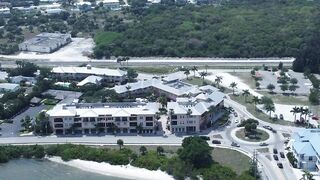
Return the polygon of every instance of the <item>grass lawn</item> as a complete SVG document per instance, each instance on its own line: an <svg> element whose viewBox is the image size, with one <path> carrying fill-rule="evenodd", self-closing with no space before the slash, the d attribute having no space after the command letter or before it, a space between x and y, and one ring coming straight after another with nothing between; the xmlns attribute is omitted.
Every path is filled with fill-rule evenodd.
<svg viewBox="0 0 320 180"><path fill-rule="evenodd" d="M245 136L245 131L243 127L241 130L240 128L240 130L236 132L236 136L241 139L247 141L254 142L258 142L267 140L269 138L269 134L266 132L260 129L255 130L257 131L257 136L256 134L255 138L250 138Z"/></svg>
<svg viewBox="0 0 320 180"><path fill-rule="evenodd" d="M259 92L259 93L272 99L273 99L274 103L284 104L291 105L310 105L308 98L309 97L303 96L295 96L291 95L275 94L271 94L268 92L261 92L263 91Z"/></svg>
<svg viewBox="0 0 320 180"><path fill-rule="evenodd" d="M172 73L177 71L177 67L170 66L168 67L163 67L159 66L161 67L132 67L132 69L136 70L138 72L142 73L155 74L159 74L157 75ZM129 63L130 65L130 61L129 59Z"/></svg>
<svg viewBox="0 0 320 180"><path fill-rule="evenodd" d="M245 106L249 112L257 118L270 123L285 125L290 125L294 126L295 124L291 122L285 121L273 121L269 116L262 112L257 111L254 104L252 103L251 102L252 96L250 96L247 98L247 102L245 102L245 100L244 96L241 95L239 96L230 95L231 99Z"/></svg>
<svg viewBox="0 0 320 180"><path fill-rule="evenodd" d="M184 79L181 81L191 84L201 86L203 85L203 82L207 82L205 83L210 84L213 82L206 80L203 81L202 78L198 77L189 76L189 77L188 79Z"/></svg>
<svg viewBox="0 0 320 180"><path fill-rule="evenodd" d="M237 174L241 174L243 172L250 169L250 158L247 156L237 151L228 149L220 148L214 148L214 150L212 152L212 156L214 160L222 165L232 168Z"/></svg>
<svg viewBox="0 0 320 180"><path fill-rule="evenodd" d="M255 83L255 81L253 77L252 77L250 72L232 72L228 73L239 78L240 79L251 88L254 89L256 88Z"/></svg>
<svg viewBox="0 0 320 180"><path fill-rule="evenodd" d="M59 101L60 100L52 99L45 99L41 102L46 105L56 105Z"/></svg>

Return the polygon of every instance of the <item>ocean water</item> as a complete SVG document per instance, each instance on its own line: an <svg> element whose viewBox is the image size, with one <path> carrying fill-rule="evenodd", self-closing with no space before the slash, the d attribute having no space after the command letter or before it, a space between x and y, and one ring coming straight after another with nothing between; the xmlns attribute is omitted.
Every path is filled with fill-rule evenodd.
<svg viewBox="0 0 320 180"><path fill-rule="evenodd" d="M126 179L115 177L102 175L85 171L79 169L64 165L56 163L46 160L22 159L12 160L7 163L0 164L0 180L124 180Z"/></svg>

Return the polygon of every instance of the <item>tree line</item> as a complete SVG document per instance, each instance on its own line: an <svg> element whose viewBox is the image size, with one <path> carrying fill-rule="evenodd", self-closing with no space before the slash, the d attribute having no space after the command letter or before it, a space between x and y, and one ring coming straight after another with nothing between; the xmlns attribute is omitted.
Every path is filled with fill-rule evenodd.
<svg viewBox="0 0 320 180"><path fill-rule="evenodd" d="M97 148L81 145L63 144L65 145L52 145L45 147L36 145L32 146L0 146L0 163L8 162L11 159L22 158L42 158L46 155L51 156L60 156L65 161L76 159L86 160L98 162L106 162L115 165L125 165L130 164L134 166L151 170L157 170L159 169L168 173L178 180L183 180L186 178L198 179L200 175L204 180L219 179L230 180L234 179L249 180L255 180L250 170L239 175L238 175L231 169L221 165L213 161L214 157L211 156L212 149L205 140L199 137L188 137L183 140L182 147L178 150L177 154L171 155L167 155L163 147L159 146L153 151L142 145L139 149L139 154L125 147L123 140L119 139L117 142L120 150L103 148Z"/></svg>

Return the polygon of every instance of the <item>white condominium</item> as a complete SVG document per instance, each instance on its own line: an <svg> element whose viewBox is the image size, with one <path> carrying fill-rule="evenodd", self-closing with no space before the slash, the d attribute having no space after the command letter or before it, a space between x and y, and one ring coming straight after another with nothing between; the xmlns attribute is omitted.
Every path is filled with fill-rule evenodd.
<svg viewBox="0 0 320 180"><path fill-rule="evenodd" d="M78 104L66 105L64 104L55 106L53 109L48 111L47 114L48 115L55 134L83 134L110 133L118 132L119 133L154 133L157 126L156 112L158 112L159 107L157 103L131 102L127 103L98 103L92 104L88 103L84 104Z"/></svg>
<svg viewBox="0 0 320 180"><path fill-rule="evenodd" d="M210 124L218 119L223 114L219 110L223 107L225 94L218 91L214 91L212 92L208 86L204 91L204 92L200 94L195 97L187 98L177 98L175 102L168 102L167 108L168 112L170 131L173 133L194 133L198 132L203 129L206 129L208 124Z"/></svg>
<svg viewBox="0 0 320 180"><path fill-rule="evenodd" d="M80 80L80 81L92 75L102 77L104 81L109 82L116 83L123 82L126 78L126 72L118 69L114 69L102 68L91 67L91 65L87 65L86 67L53 67L52 72L55 76L65 80L70 80L68 79L75 80Z"/></svg>

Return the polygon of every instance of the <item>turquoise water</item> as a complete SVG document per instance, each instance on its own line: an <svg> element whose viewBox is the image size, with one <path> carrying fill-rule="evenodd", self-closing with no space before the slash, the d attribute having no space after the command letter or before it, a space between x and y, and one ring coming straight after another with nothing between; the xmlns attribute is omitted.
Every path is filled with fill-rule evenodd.
<svg viewBox="0 0 320 180"><path fill-rule="evenodd" d="M7 163L0 164L0 180L125 180L125 179L97 174L89 172L83 171L79 169L64 165L45 160L21 159L17 160L12 160Z"/></svg>

